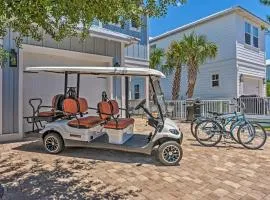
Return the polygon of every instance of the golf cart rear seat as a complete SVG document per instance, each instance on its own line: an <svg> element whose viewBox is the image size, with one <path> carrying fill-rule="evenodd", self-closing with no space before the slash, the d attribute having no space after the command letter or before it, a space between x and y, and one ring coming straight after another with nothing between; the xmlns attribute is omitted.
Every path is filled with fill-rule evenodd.
<svg viewBox="0 0 270 200"><path fill-rule="evenodd" d="M49 107L52 109L48 111L45 111L39 112L39 108L38 111L37 116L40 117L52 117L59 114L59 111L62 109L60 108L59 110L59 103L60 105L62 102L64 97L62 96L64 95L58 94L60 95L57 95L53 97L51 106L42 106L41 104L40 108L43 107ZM60 106L61 108L61 104Z"/></svg>
<svg viewBox="0 0 270 200"><path fill-rule="evenodd" d="M119 118L119 107L117 101L113 100L109 100L108 102L103 101L98 104L98 107L100 114L101 119L107 120L106 124L105 124L104 128L109 129L114 129L119 130L126 129L128 126L133 125L134 125L134 119L130 118ZM112 118L114 119L111 119Z"/></svg>
<svg viewBox="0 0 270 200"><path fill-rule="evenodd" d="M76 117L76 119L72 120L69 122L68 123L69 126L77 128L82 128L87 129L96 126L100 124L104 121L97 116L89 116L85 117L77 118L77 115L80 114L87 112L88 108L87 101L83 98L79 98L78 100L72 99L65 99L63 105L63 109L64 111L67 115Z"/></svg>

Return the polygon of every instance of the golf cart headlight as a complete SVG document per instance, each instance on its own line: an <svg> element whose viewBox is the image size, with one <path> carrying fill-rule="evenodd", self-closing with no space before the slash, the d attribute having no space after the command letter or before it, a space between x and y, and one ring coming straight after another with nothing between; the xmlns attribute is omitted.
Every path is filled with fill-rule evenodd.
<svg viewBox="0 0 270 200"><path fill-rule="evenodd" d="M176 135L179 135L179 131L176 129L171 129L169 130L172 134Z"/></svg>

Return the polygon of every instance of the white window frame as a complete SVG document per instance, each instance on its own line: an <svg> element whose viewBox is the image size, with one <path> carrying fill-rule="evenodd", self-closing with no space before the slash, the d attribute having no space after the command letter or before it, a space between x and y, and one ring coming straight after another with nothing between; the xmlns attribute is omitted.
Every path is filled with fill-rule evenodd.
<svg viewBox="0 0 270 200"><path fill-rule="evenodd" d="M140 84L135 84L134 87L134 99L140 99L141 94L140 93ZM139 96L139 98L136 98L136 94L140 95ZM138 91L136 91L136 87L138 86Z"/></svg>
<svg viewBox="0 0 270 200"><path fill-rule="evenodd" d="M252 25L250 23L246 22L245 23L245 44L249 45L252 45ZM247 33L250 37L250 44L247 43L246 40L246 35ZM246 30L246 26L249 25L250 30L249 31L251 32L247 32Z"/></svg>
<svg viewBox="0 0 270 200"><path fill-rule="evenodd" d="M256 48L259 48L259 28L255 26L252 26L252 46ZM257 38L258 42L257 46L254 45L254 38ZM254 29L257 29L257 35L254 34L255 30L254 32Z"/></svg>
<svg viewBox="0 0 270 200"><path fill-rule="evenodd" d="M245 41L245 45L251 46L253 48L259 49L260 45L259 44L259 28L251 23L246 21L245 24L245 38L244 36ZM249 34L250 36L250 44L246 43L246 34ZM246 32L246 25L247 23L250 27L250 33ZM258 42L258 46L255 46L254 43L254 37L257 38ZM258 35L255 35L255 33L254 29L257 29L258 33Z"/></svg>
<svg viewBox="0 0 270 200"><path fill-rule="evenodd" d="M211 76L211 87L214 88L220 87L220 74L218 73L212 73ZM212 83L216 82L217 80L218 85L215 85ZM214 79L213 76L218 76L218 78L215 77Z"/></svg>
<svg viewBox="0 0 270 200"><path fill-rule="evenodd" d="M130 28L129 26L130 30L138 32L142 31L141 30L141 26L137 27L133 27L132 24L132 20L129 21Z"/></svg>
<svg viewBox="0 0 270 200"><path fill-rule="evenodd" d="M103 23L100 21L98 21L98 26L102 28L103 27Z"/></svg>

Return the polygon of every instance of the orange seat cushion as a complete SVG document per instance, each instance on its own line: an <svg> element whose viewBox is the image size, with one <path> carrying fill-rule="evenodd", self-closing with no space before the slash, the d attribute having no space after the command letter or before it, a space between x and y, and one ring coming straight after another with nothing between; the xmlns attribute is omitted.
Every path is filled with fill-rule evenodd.
<svg viewBox="0 0 270 200"><path fill-rule="evenodd" d="M46 112L42 112L38 113L38 116L41 117L50 117L55 115L55 112L53 111L44 111Z"/></svg>
<svg viewBox="0 0 270 200"><path fill-rule="evenodd" d="M128 127L130 125L134 124L134 119L130 118L120 118L122 119L117 119L117 123L115 119L114 121L113 119L109 121L105 124L104 128L111 129L124 129Z"/></svg>
<svg viewBox="0 0 270 200"><path fill-rule="evenodd" d="M102 122L104 121L102 120L97 116L89 116L87 117L80 118L78 119L79 120L75 119L69 122L68 123L69 126L79 128L90 128L95 126L101 123Z"/></svg>

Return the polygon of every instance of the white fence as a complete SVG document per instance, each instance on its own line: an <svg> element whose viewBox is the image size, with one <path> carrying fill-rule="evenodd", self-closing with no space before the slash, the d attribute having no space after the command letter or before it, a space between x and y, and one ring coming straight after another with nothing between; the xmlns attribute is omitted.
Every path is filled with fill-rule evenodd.
<svg viewBox="0 0 270 200"><path fill-rule="evenodd" d="M205 116L207 115L209 111L214 112L223 113L227 113L231 111L231 107L230 105L231 101L229 100L202 100L201 103L201 115ZM172 118L179 119L186 119L187 117L187 107L188 105L186 101L184 100L178 100L174 101L167 101L167 106L169 114Z"/></svg>
<svg viewBox="0 0 270 200"><path fill-rule="evenodd" d="M244 103L246 108L245 107L245 112L246 114L259 115L269 115L270 113L270 98L266 98L252 97L242 97L244 98L239 98L239 101Z"/></svg>
<svg viewBox="0 0 270 200"><path fill-rule="evenodd" d="M234 111L236 106L230 105L237 102L240 104L241 102L245 104L245 108L244 110L245 114L254 115L270 115L270 98L252 97L243 97L236 100L224 99L226 100L201 100L201 114L202 116L206 116L210 110L212 112L225 113L229 113ZM187 104L185 100L178 100L174 101L167 101L168 109L169 113L172 118L179 119L186 119L187 117Z"/></svg>
<svg viewBox="0 0 270 200"><path fill-rule="evenodd" d="M245 104L245 108L244 112L247 114L252 115L270 115L270 98L252 97L243 97L236 100L227 99L221 100L201 100L201 115L203 116L207 116L209 111L213 112L224 113L229 113L234 111L235 110L235 106L230 105L233 103L239 102L238 103L242 102ZM186 100L167 100L166 102L169 116L175 119L187 119L187 104ZM130 107L133 108L141 101L139 100L134 100L130 102ZM154 107L152 102L150 102L150 111L152 112L156 112L158 108ZM133 112L133 114L143 114L143 110L141 110Z"/></svg>

